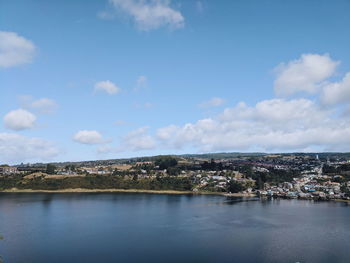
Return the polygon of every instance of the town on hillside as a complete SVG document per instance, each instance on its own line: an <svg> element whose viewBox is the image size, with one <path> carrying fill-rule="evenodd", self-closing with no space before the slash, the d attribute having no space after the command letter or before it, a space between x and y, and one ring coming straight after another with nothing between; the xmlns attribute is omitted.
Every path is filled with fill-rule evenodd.
<svg viewBox="0 0 350 263"><path fill-rule="evenodd" d="M158 156L124 159L40 164L23 164L11 166L5 164L0 166L0 190L17 189L56 190L77 188L96 189L130 189L190 191L194 193L200 193L205 192L252 196L257 195L263 198L292 198L322 200L350 200L350 154L342 153L311 153L275 154L254 153L252 154L228 153L215 154Z"/></svg>

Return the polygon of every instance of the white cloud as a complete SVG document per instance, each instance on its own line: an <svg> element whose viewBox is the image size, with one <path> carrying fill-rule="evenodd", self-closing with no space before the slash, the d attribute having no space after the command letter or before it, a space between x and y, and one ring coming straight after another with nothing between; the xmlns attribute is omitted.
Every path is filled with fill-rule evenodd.
<svg viewBox="0 0 350 263"><path fill-rule="evenodd" d="M73 140L80 143L85 144L91 144L89 145L98 144L102 144L107 142L99 132L94 130L80 130L82 131L78 131L73 137Z"/></svg>
<svg viewBox="0 0 350 263"><path fill-rule="evenodd" d="M34 44L30 41L19 35L13 32L0 31L0 67L4 67L4 68L16 66L32 62L35 52L35 48Z"/></svg>
<svg viewBox="0 0 350 263"><path fill-rule="evenodd" d="M325 84L324 81L335 73L336 68L339 62L331 59L328 54L323 55L313 54L303 54L299 59L291 61L287 63L283 63L278 66L275 70L277 74L277 78L274 83L275 93L279 96L288 96L292 95L296 93L305 92L310 94L314 94Z"/></svg>
<svg viewBox="0 0 350 263"><path fill-rule="evenodd" d="M17 163L34 161L36 162L43 161L48 161L57 156L60 152L54 143L49 141L38 138L31 138L23 136L18 134L8 133L0 133L0 158L2 162L6 163L10 163L17 164Z"/></svg>
<svg viewBox="0 0 350 263"><path fill-rule="evenodd" d="M4 116L3 120L6 128L18 131L21 130L29 129L34 127L36 119L36 116L28 111L27 111L23 109L19 109L11 111Z"/></svg>
<svg viewBox="0 0 350 263"><path fill-rule="evenodd" d="M170 6L170 0L108 0L117 10L120 10L132 18L134 22L139 29L143 31L147 31L157 29L161 27L169 27L173 29L180 28L184 26L184 18L181 13Z"/></svg>
<svg viewBox="0 0 350 263"><path fill-rule="evenodd" d="M333 105L345 103L349 103L350 101L350 72L345 75L345 77L340 82L330 83L324 87L324 88L321 95L321 102L327 105Z"/></svg>
<svg viewBox="0 0 350 263"><path fill-rule="evenodd" d="M112 82L108 80L104 81L101 81L96 83L94 87L95 92L96 91L100 91L105 92L110 95L113 95L119 93L121 91L119 87L115 84Z"/></svg>
<svg viewBox="0 0 350 263"><path fill-rule="evenodd" d="M149 150L155 148L156 144L156 143L153 137L147 134L147 132L149 128L147 127L144 127L137 129L130 132L124 137L122 139L121 144L117 147L117 151L119 152L126 151L132 151Z"/></svg>
<svg viewBox="0 0 350 263"><path fill-rule="evenodd" d="M221 114L213 118L202 119L194 123L188 123L182 126L177 126L173 125L157 130L157 137L162 143L166 147L179 149L187 147L193 147L198 149L202 152L215 151L284 151L288 150L295 151L300 151L311 148L319 148L323 150L336 149L343 149L350 146L350 123L345 119L332 117L333 112L321 108L312 101L305 99L290 100L274 99L259 102L253 107L248 106L244 103L239 103L235 107L227 109Z"/></svg>
<svg viewBox="0 0 350 263"><path fill-rule="evenodd" d="M209 100L201 103L200 105L199 103L199 107L203 108L216 107L223 105L225 103L225 99L217 97L214 97Z"/></svg>

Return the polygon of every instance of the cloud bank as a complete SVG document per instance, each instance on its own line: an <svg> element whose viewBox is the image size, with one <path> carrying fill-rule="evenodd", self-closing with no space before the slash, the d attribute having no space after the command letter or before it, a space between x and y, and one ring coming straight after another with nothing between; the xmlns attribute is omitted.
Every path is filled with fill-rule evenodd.
<svg viewBox="0 0 350 263"><path fill-rule="evenodd" d="M348 106L350 102L350 73L347 73L339 82L332 82L331 78L335 76L336 69L340 62L332 59L328 54L321 55L317 54L303 54L300 58L286 63L282 63L278 66L276 79L274 85L275 92L277 97L258 102L254 105L247 105L244 101L228 108L216 116L180 125L171 124L156 130L152 138L156 143L158 148L169 149L185 149L189 148L196 149L200 152L231 151L261 151L272 152L295 151L348 151L350 147L350 123L348 117L349 107L345 110L343 105ZM217 106L221 104L221 100L213 99L201 105L212 106ZM300 97L307 94L308 98Z"/></svg>
<svg viewBox="0 0 350 263"><path fill-rule="evenodd" d="M18 134L10 133L0 133L0 156L1 162L12 164L15 164L19 162L42 161L47 161L59 155L60 152L56 145L52 142L38 138L34 138L23 136Z"/></svg>
<svg viewBox="0 0 350 263"><path fill-rule="evenodd" d="M303 151L307 149L332 150L342 150L349 149L350 145L350 123L344 119L332 117L332 111L323 109L310 100L304 99L284 100L286 99L273 99L262 101L253 106L249 106L242 102L231 108L226 109L216 117L199 120L194 123L188 123L181 126L171 125L157 130L157 137L166 147L180 149L190 146L197 148L200 152L221 151L229 151L233 150L242 151Z"/></svg>

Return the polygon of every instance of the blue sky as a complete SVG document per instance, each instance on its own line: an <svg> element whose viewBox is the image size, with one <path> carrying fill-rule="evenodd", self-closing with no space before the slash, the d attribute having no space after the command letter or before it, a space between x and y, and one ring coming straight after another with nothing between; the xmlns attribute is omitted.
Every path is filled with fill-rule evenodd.
<svg viewBox="0 0 350 263"><path fill-rule="evenodd" d="M270 152L289 151L348 151L350 144L349 106L350 98L350 37L348 33L350 2L345 0L327 1L232 0L228 1L201 0L92 0L88 1L0 0L0 115L2 122L0 129L0 163L102 159L160 154L232 151L265 151Z"/></svg>

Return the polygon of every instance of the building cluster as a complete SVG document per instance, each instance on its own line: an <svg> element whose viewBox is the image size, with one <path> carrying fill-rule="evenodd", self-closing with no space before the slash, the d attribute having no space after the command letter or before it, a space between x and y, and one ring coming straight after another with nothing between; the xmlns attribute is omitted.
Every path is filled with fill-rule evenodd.
<svg viewBox="0 0 350 263"><path fill-rule="evenodd" d="M27 165L9 166L0 166L0 175L8 175L25 174L37 172L45 172L46 170L46 165L36 166L34 166L29 164Z"/></svg>
<svg viewBox="0 0 350 263"><path fill-rule="evenodd" d="M271 185L266 183L263 190L258 190L257 192L259 196L264 197L295 198L303 199L322 200L330 200L339 199L350 200L349 192L350 190L350 181L340 182L343 175L334 175L330 176L323 173L323 165L321 162L319 166L309 171L304 171L299 178L293 178L292 182L286 182L275 185ZM348 163L344 162L340 164Z"/></svg>
<svg viewBox="0 0 350 263"><path fill-rule="evenodd" d="M255 193L262 197L294 198L323 200L342 199L350 199L350 171L342 171L339 167L349 164L350 156L344 157L318 157L318 155L304 154L260 154L262 155L239 156L220 158L176 157L156 157L144 160L133 159L94 161L76 163L38 164L23 164L15 166L0 166L0 175L6 176L17 174L27 176L37 173L44 174L46 178L60 178L80 176L120 176L138 178L154 178L165 176L188 177L193 185L193 191L231 192L233 183L243 187L234 188L242 193Z"/></svg>
<svg viewBox="0 0 350 263"><path fill-rule="evenodd" d="M0 174L5 175L15 174L19 171L17 171L17 167L4 166L0 166Z"/></svg>

